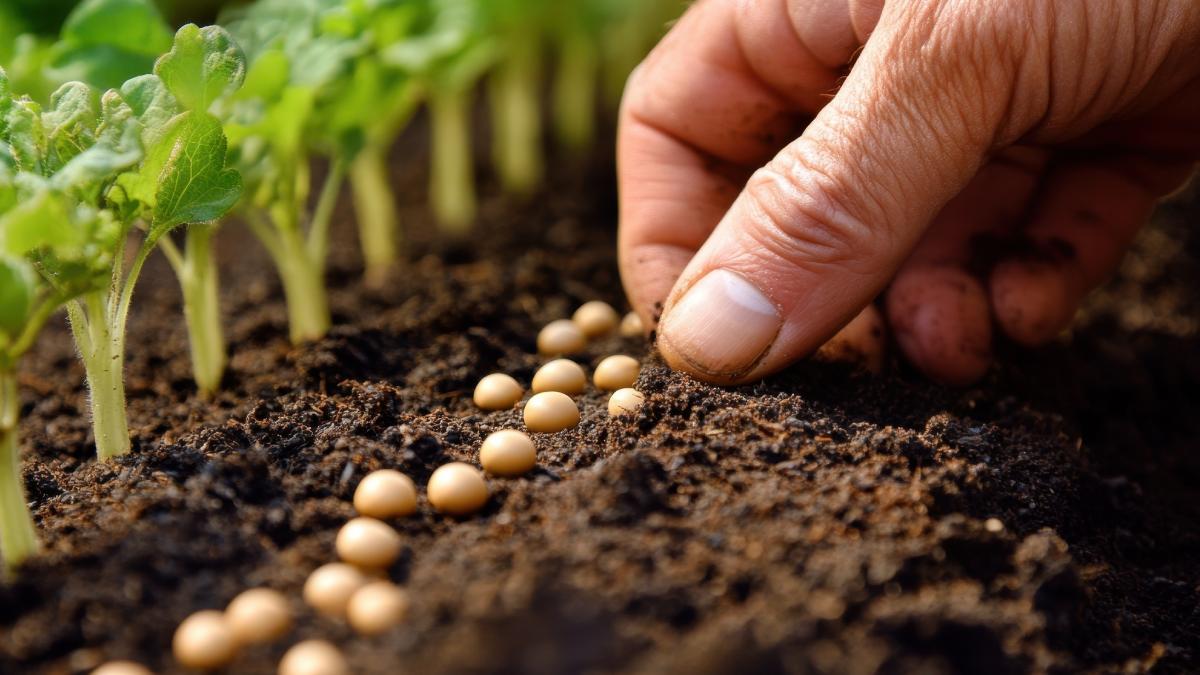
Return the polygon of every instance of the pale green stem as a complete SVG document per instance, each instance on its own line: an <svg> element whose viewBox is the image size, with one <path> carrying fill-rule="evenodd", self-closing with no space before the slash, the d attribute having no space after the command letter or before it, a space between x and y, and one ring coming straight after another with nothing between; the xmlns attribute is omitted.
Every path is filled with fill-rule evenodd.
<svg viewBox="0 0 1200 675"><path fill-rule="evenodd" d="M303 236L297 228L277 229L280 254L275 260L284 291L289 323L289 336L292 343L297 344L322 338L329 330L331 319L321 264L312 258Z"/></svg>
<svg viewBox="0 0 1200 675"><path fill-rule="evenodd" d="M542 180L543 170L541 136L540 84L541 80L540 46L534 36L521 36L511 41L509 51L489 80L493 130L492 157L504 187L512 193L523 196L530 194Z"/></svg>
<svg viewBox="0 0 1200 675"><path fill-rule="evenodd" d="M187 228L185 249L182 256L169 238L164 238L160 245L175 270L183 296L185 317L188 330L193 376L200 394L207 397L215 393L220 387L228 359L219 306L219 279L216 263L211 250L215 227L208 225L192 225Z"/></svg>
<svg viewBox="0 0 1200 675"><path fill-rule="evenodd" d="M588 149L593 142L595 135L596 93L599 71L599 57L597 47L588 35L579 30L564 37L553 91L555 132L558 141L571 152L579 153Z"/></svg>
<svg viewBox="0 0 1200 675"><path fill-rule="evenodd" d="M442 90L431 92L429 100L432 134L431 202L434 213L445 232L459 236L464 235L470 230L476 215L476 202L470 134L470 89Z"/></svg>
<svg viewBox="0 0 1200 675"><path fill-rule="evenodd" d="M312 214L306 244L311 262L318 269L322 282L328 253L330 232L332 217L346 174L346 161L337 158L331 164Z"/></svg>
<svg viewBox="0 0 1200 675"><path fill-rule="evenodd" d="M11 370L5 370L0 373L0 556L6 569L13 570L27 557L37 552L39 546L33 521L24 493L21 473L18 438L18 427L20 408L16 374Z"/></svg>
<svg viewBox="0 0 1200 675"><path fill-rule="evenodd" d="M350 174L354 205L357 218L360 244L364 260L365 273L370 284L383 279L398 259L399 219L388 173L384 148L368 147L359 153L351 165Z"/></svg>

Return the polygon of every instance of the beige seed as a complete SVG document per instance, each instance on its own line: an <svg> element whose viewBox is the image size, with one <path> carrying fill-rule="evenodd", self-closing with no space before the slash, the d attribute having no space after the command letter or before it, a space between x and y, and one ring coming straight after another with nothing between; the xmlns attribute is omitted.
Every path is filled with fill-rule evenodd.
<svg viewBox="0 0 1200 675"><path fill-rule="evenodd" d="M541 329L537 337L537 348L539 353L546 356L557 356L581 352L586 346L586 337L583 332L573 321L566 319L559 319L551 322Z"/></svg>
<svg viewBox="0 0 1200 675"><path fill-rule="evenodd" d="M205 610L194 613L183 621L175 631L173 639L173 651L176 660L185 667L200 670L214 670L230 663L236 657L238 646L235 637L222 612L211 610Z"/></svg>
<svg viewBox="0 0 1200 675"><path fill-rule="evenodd" d="M644 325L639 315L635 312L629 312L623 318L620 323L619 332L623 337L641 337L645 335Z"/></svg>
<svg viewBox="0 0 1200 675"><path fill-rule="evenodd" d="M466 463L454 462L440 466L431 476L427 486L427 496L432 506L439 512L459 516L469 515L479 510L486 504L489 497L488 487L481 472Z"/></svg>
<svg viewBox="0 0 1200 675"><path fill-rule="evenodd" d="M519 401L524 392L520 384L509 375L501 373L493 373L481 378L474 391L473 400L478 407L485 410L502 410L511 408Z"/></svg>
<svg viewBox="0 0 1200 675"><path fill-rule="evenodd" d="M632 388L622 388L613 393L608 402L608 411L610 415L615 416L634 413L640 408L644 401L644 395L640 392Z"/></svg>
<svg viewBox="0 0 1200 675"><path fill-rule="evenodd" d="M544 364L535 374L532 381L532 392L539 393L549 391L555 391L570 395L576 395L582 393L586 387L587 378L582 366L568 359L557 359Z"/></svg>
<svg viewBox="0 0 1200 675"><path fill-rule="evenodd" d="M417 494L415 485L409 477L395 470L384 469L375 471L365 476L356 489L353 500L356 511L361 515L380 519L412 515L417 509Z"/></svg>
<svg viewBox="0 0 1200 675"><path fill-rule="evenodd" d="M351 598L347 608L347 618L352 628L362 635L375 635L383 633L402 622L407 614L410 603L407 592L388 581L379 581L368 584L356 592Z"/></svg>
<svg viewBox="0 0 1200 675"><path fill-rule="evenodd" d="M243 592L233 599L225 610L225 620L240 644L255 644L272 642L281 638L290 630L292 623L291 607L287 598L280 592L267 588L255 588Z"/></svg>
<svg viewBox="0 0 1200 675"><path fill-rule="evenodd" d="M348 675L350 671L349 666L341 652L332 644L323 640L308 640L296 644L285 653L279 664L278 675Z"/></svg>
<svg viewBox="0 0 1200 675"><path fill-rule="evenodd" d="M480 450L480 462L486 472L500 476L517 476L529 471L536 465L536 450L530 436L518 430L506 429L492 433L484 440Z"/></svg>
<svg viewBox="0 0 1200 675"><path fill-rule="evenodd" d="M556 432L576 426L580 420L580 413L574 401L564 393L551 391L536 394L526 403L523 414L525 424L530 431L549 433Z"/></svg>
<svg viewBox="0 0 1200 675"><path fill-rule="evenodd" d="M623 355L614 355L606 358L598 364L593 376L593 380L597 388L606 391L613 391L624 388L632 387L636 381L640 372L640 364L636 359Z"/></svg>
<svg viewBox="0 0 1200 675"><path fill-rule="evenodd" d="M336 538L336 549L339 556L343 561L364 568L383 568L392 564L399 555L402 543L400 536L389 525L373 518L359 517L351 520L342 527Z"/></svg>
<svg viewBox="0 0 1200 675"><path fill-rule="evenodd" d="M151 671L140 664L130 661L112 661L102 665L96 669L92 671L91 675L152 675Z"/></svg>
<svg viewBox="0 0 1200 675"><path fill-rule="evenodd" d="M867 305L859 314L817 350L813 357L817 360L846 363L863 370L877 374L883 370L886 348L886 333L884 320L878 309L873 305Z"/></svg>
<svg viewBox="0 0 1200 675"><path fill-rule="evenodd" d="M315 570L307 579L303 589L303 595L305 602L323 614L337 617L344 616L347 604L352 594L368 582L362 572L353 566L342 563L329 563Z"/></svg>
<svg viewBox="0 0 1200 675"><path fill-rule="evenodd" d="M620 319L615 309L607 303L600 301L591 301L584 304L577 309L572 318L586 337L593 338L608 334L616 328Z"/></svg>

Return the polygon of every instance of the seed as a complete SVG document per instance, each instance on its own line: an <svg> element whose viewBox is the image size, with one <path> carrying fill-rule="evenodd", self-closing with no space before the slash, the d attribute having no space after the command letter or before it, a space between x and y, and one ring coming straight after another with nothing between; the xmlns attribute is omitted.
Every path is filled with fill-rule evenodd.
<svg viewBox="0 0 1200 675"><path fill-rule="evenodd" d="M868 305L852 320L817 350L814 356L817 360L848 363L858 369L877 374L883 371L886 348L886 334L884 320L878 309L873 305Z"/></svg>
<svg viewBox="0 0 1200 675"><path fill-rule="evenodd" d="M356 489L353 500L354 506L359 514L379 519L412 515L417 509L417 493L413 481L405 475L395 470L384 469L375 471L365 476Z"/></svg>
<svg viewBox="0 0 1200 675"><path fill-rule="evenodd" d="M608 402L608 411L610 415L615 416L634 413L640 408L644 401L644 395L640 392L632 388L622 388L613 393Z"/></svg>
<svg viewBox="0 0 1200 675"><path fill-rule="evenodd" d="M104 664L92 671L91 675L152 675L151 671L140 664L130 661L112 661Z"/></svg>
<svg viewBox="0 0 1200 675"><path fill-rule="evenodd" d="M645 335L644 325L639 315L635 312L629 312L623 318L620 323L619 332L623 337L640 337Z"/></svg>
<svg viewBox="0 0 1200 675"><path fill-rule="evenodd" d="M204 610L195 613L184 620L175 631L173 639L173 651L176 660L185 667L200 670L214 670L230 663L236 657L238 646L235 637L222 612L214 610Z"/></svg>
<svg viewBox="0 0 1200 675"><path fill-rule="evenodd" d="M255 588L243 592L233 599L225 610L225 619L239 643L244 644L269 643L281 638L290 630L292 622L291 607L286 597L278 591L267 588Z"/></svg>
<svg viewBox="0 0 1200 675"><path fill-rule="evenodd" d="M463 516L471 514L481 509L486 503L489 496L487 484L481 472L466 463L453 462L441 466L431 475L427 487L428 498L433 507L440 512L452 515Z"/></svg>
<svg viewBox="0 0 1200 675"><path fill-rule="evenodd" d="M555 391L570 395L576 395L582 393L586 387L587 378L582 366L568 359L557 359L544 364L535 374L532 381L532 392L539 393L549 391Z"/></svg>
<svg viewBox="0 0 1200 675"><path fill-rule="evenodd" d="M536 394L526 403L523 413L524 421L528 429L535 432L544 432L548 433L560 431L577 425L580 420L580 414L576 405L569 396L560 392L549 391Z"/></svg>
<svg viewBox="0 0 1200 675"><path fill-rule="evenodd" d="M511 408L519 401L524 392L520 384L509 375L501 373L492 373L481 379L474 390L473 399L475 404L480 408L486 410L502 410Z"/></svg>
<svg viewBox="0 0 1200 675"><path fill-rule="evenodd" d="M546 356L556 356L581 352L586 346L586 337L583 332L573 321L566 319L559 319L551 322L541 329L537 337L537 348L539 353Z"/></svg>
<svg viewBox="0 0 1200 675"><path fill-rule="evenodd" d="M577 325L586 337L593 338L608 334L618 326L619 316L612 306L602 301L591 301L584 304L577 309L572 318L573 322Z"/></svg>
<svg viewBox="0 0 1200 675"><path fill-rule="evenodd" d="M530 437L519 430L505 429L490 434L484 441L480 450L480 463L487 472L499 476L514 476L523 474L531 470L536 465L536 449Z"/></svg>
<svg viewBox="0 0 1200 675"><path fill-rule="evenodd" d="M392 564L399 555L402 543L399 535L390 526L373 518L359 517L351 520L342 527L336 538L336 549L339 556L343 561L365 568L383 568Z"/></svg>
<svg viewBox="0 0 1200 675"><path fill-rule="evenodd" d="M614 355L606 358L599 363L593 375L593 380L597 388L607 391L612 391L633 386L640 372L640 364L636 359L623 355Z"/></svg>
<svg viewBox="0 0 1200 675"><path fill-rule="evenodd" d="M1002 521L993 517L985 520L984 525L985 530L991 533L998 533L1003 531L1005 527Z"/></svg>
<svg viewBox="0 0 1200 675"><path fill-rule="evenodd" d="M323 614L337 617L344 616L349 598L368 581L362 572L353 566L342 563L329 563L317 569L308 577L303 589L303 595L305 602Z"/></svg>
<svg viewBox="0 0 1200 675"><path fill-rule="evenodd" d="M323 640L308 640L296 644L285 653L279 664L278 675L348 675L350 671L344 656L333 644Z"/></svg>
<svg viewBox="0 0 1200 675"><path fill-rule="evenodd" d="M347 608L347 617L350 624L358 633L365 635L377 635L388 630L402 622L407 614L410 603L408 593L388 581L377 581L360 588L351 598Z"/></svg>

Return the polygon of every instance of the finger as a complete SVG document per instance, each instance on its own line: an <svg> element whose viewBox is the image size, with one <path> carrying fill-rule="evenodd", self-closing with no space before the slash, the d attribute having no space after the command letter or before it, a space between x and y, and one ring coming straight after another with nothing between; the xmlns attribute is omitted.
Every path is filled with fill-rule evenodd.
<svg viewBox="0 0 1200 675"><path fill-rule="evenodd" d="M805 131L753 177L672 290L659 334L659 347L670 364L715 382L732 383L756 379L816 349L878 294L916 244L931 218L969 182L996 141L1006 113L1003 98L984 97L981 92L1009 92L1016 78L1012 62L978 51L973 16L936 17L933 3L887 3L878 26L842 89Z"/></svg>
<svg viewBox="0 0 1200 675"><path fill-rule="evenodd" d="M1052 170L1026 231L1031 250L1020 257L1002 261L992 270L990 292L997 323L1010 338L1027 346L1045 343L1067 328L1084 296L1114 272L1132 239L1150 215L1158 199L1180 187L1193 170L1193 162L1140 158L1125 156L1095 160L1069 161Z"/></svg>
<svg viewBox="0 0 1200 675"><path fill-rule="evenodd" d="M991 361L991 311L985 286L973 268L980 257L979 247L1010 230L1020 221L1033 195L1048 154L1038 149L1013 147L983 167L970 184L941 211L887 291L886 309L899 346L909 361L930 378L951 385L966 385L983 376Z"/></svg>
<svg viewBox="0 0 1200 675"><path fill-rule="evenodd" d="M722 0L695 3L632 77L622 106L618 135L618 169L620 196L619 256L623 282L632 304L649 326L657 318L656 311L681 272L728 209L752 171L776 153L826 101L845 64L878 15L877 3L817 0L734 3Z"/></svg>

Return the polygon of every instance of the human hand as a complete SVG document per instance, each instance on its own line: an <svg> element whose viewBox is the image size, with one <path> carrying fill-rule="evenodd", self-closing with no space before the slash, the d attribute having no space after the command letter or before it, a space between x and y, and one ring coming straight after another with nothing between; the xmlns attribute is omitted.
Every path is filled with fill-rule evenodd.
<svg viewBox="0 0 1200 675"><path fill-rule="evenodd" d="M753 381L813 352L886 288L886 318L905 356L930 378L961 385L981 377L990 363L993 326L1021 344L1043 344L1067 326L1085 293L1108 277L1159 198L1183 185L1200 157L1200 4L1193 0L743 0L702 0L693 5L630 79L622 106L618 144L621 273L631 302L649 326L664 301L658 347L671 365L717 383Z"/></svg>

